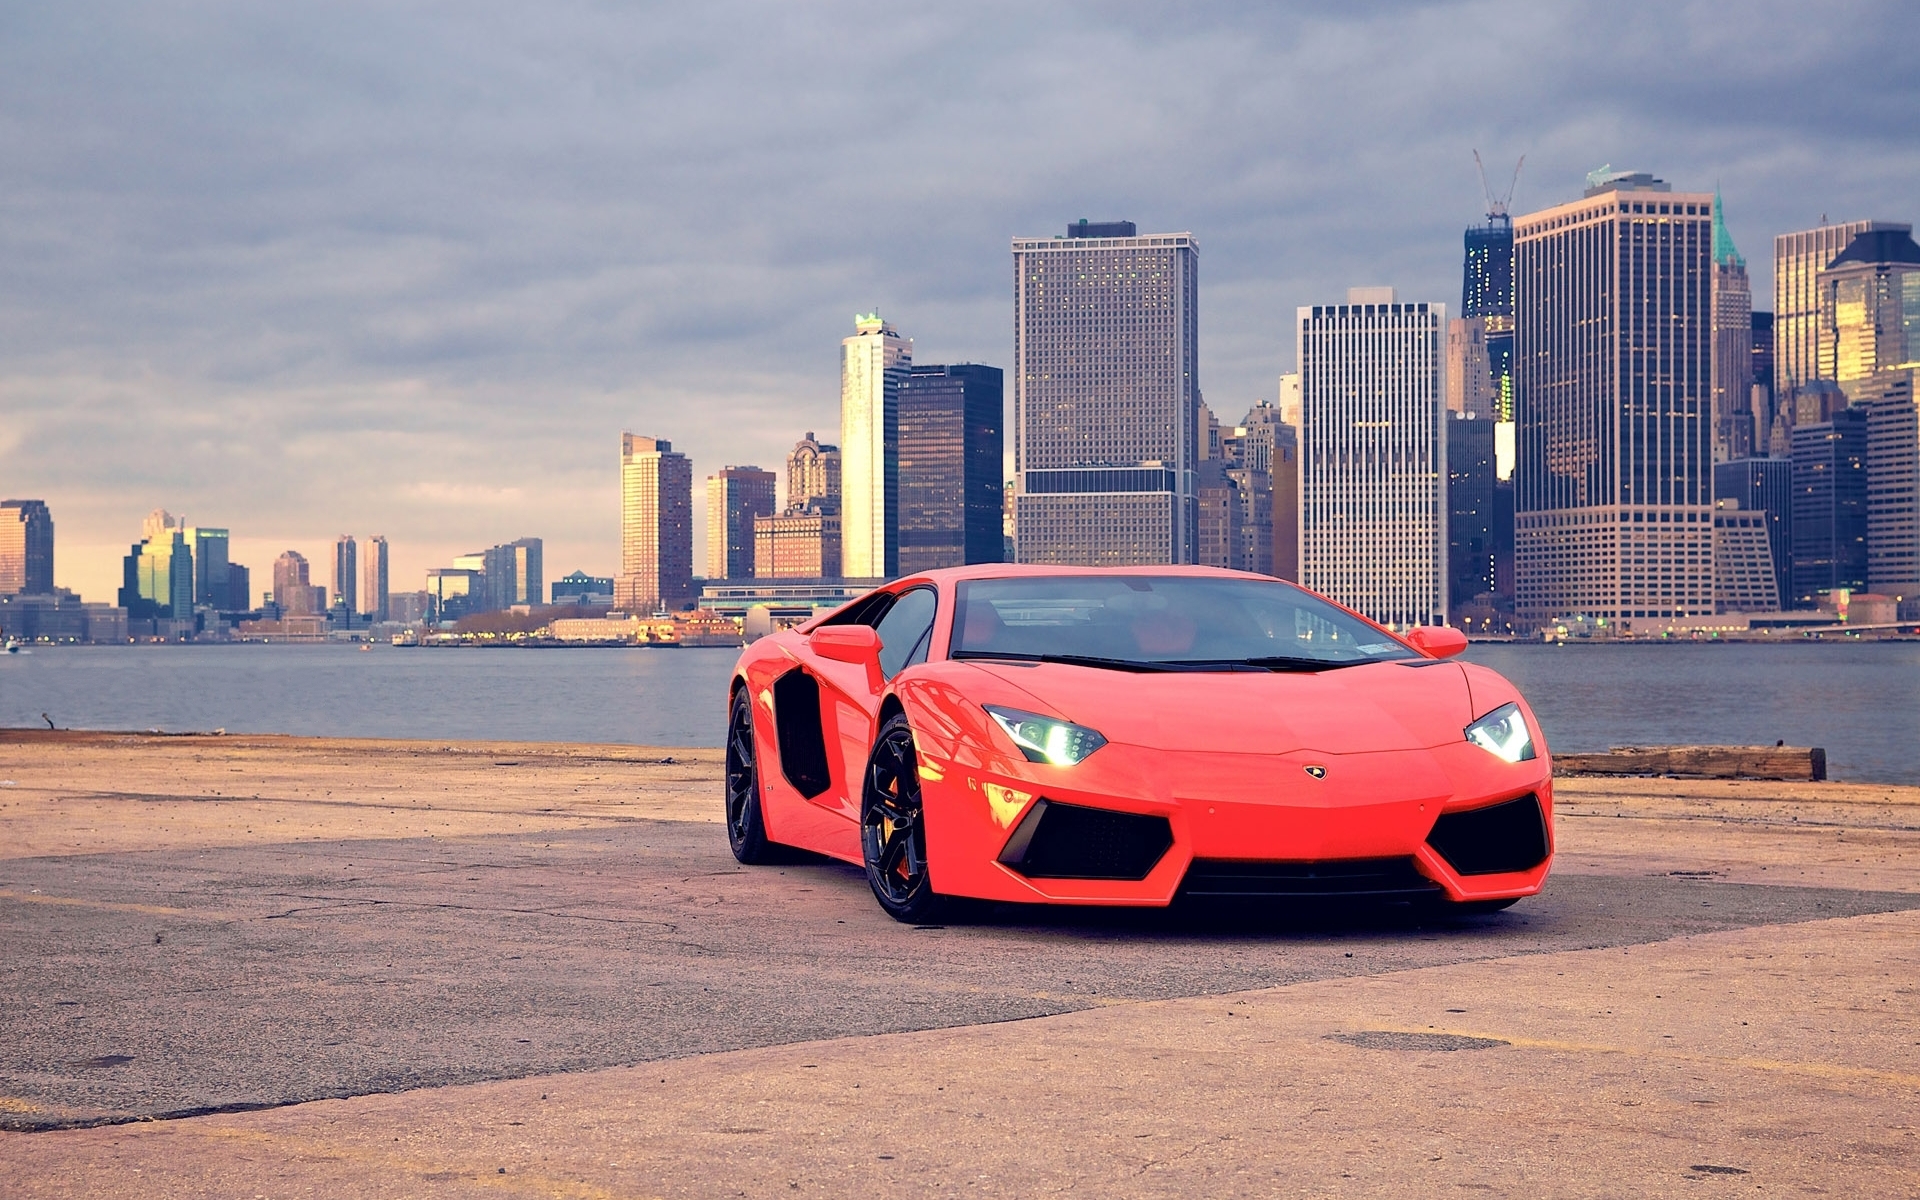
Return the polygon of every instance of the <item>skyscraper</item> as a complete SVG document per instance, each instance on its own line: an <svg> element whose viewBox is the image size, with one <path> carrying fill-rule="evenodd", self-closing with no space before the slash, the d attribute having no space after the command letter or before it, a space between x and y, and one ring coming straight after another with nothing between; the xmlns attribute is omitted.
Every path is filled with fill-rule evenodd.
<svg viewBox="0 0 1920 1200"><path fill-rule="evenodd" d="M977 364L914 365L900 393L898 428L898 571L907 573L949 566L1002 561L1002 520L1004 387L1001 369Z"/></svg>
<svg viewBox="0 0 1920 1200"><path fill-rule="evenodd" d="M351 535L339 535L334 548L333 577L334 604L342 606L350 614L358 612L358 561L357 544Z"/></svg>
<svg viewBox="0 0 1920 1200"><path fill-rule="evenodd" d="M791 578L823 579L841 577L841 519L838 513L810 507L775 515L757 517L754 522L755 554L753 576L760 579Z"/></svg>
<svg viewBox="0 0 1920 1200"><path fill-rule="evenodd" d="M898 572L898 462L897 451L899 394L911 368L912 344L876 313L856 317L856 333L842 342L841 483L843 572L852 577L893 578Z"/></svg>
<svg viewBox="0 0 1920 1200"><path fill-rule="evenodd" d="M1015 360L1013 365L1017 552L1020 562L1054 564L1129 565L1194 562L1195 553L1198 379L1197 244L1190 233L1137 235L1133 222L1082 223L1069 226L1066 238L1014 238Z"/></svg>
<svg viewBox="0 0 1920 1200"><path fill-rule="evenodd" d="M229 547L230 543L229 531L223 528L187 527L182 532L194 563L193 603L197 607L208 607L218 610L228 609L231 602Z"/></svg>
<svg viewBox="0 0 1920 1200"><path fill-rule="evenodd" d="M273 601L283 614L307 614L323 611L325 604L316 604L315 589L311 586L308 561L296 551L288 550L277 559L274 566Z"/></svg>
<svg viewBox="0 0 1920 1200"><path fill-rule="evenodd" d="M48 506L42 500L7 500L0 503L0 594L52 595L54 589L54 527Z"/></svg>
<svg viewBox="0 0 1920 1200"><path fill-rule="evenodd" d="M1764 449L1767 431L1755 430L1752 407L1752 299L1745 261L1735 248L1725 224L1722 200L1717 190L1712 204L1712 336L1713 348L1711 409L1714 421L1714 461L1720 462L1753 456L1757 436Z"/></svg>
<svg viewBox="0 0 1920 1200"><path fill-rule="evenodd" d="M1675 192L1651 175L1601 170L1590 175L1584 198L1522 217L1516 223L1516 614L1523 621L1538 622L1576 614L1611 620L1712 614L1711 195Z"/></svg>
<svg viewBox="0 0 1920 1200"><path fill-rule="evenodd" d="M367 541L367 553L363 568L363 582L360 594L361 610L371 622L383 622L389 619L390 600L389 579L389 553L386 539L381 535L373 535Z"/></svg>
<svg viewBox="0 0 1920 1200"><path fill-rule="evenodd" d="M1867 581L1867 489L1866 452L1867 424L1864 412L1846 408L1824 423L1796 425L1792 432L1792 475L1793 601L1796 607L1813 607L1836 590L1864 591Z"/></svg>
<svg viewBox="0 0 1920 1200"><path fill-rule="evenodd" d="M512 542L496 545L481 553L478 564L484 578L483 607L489 611L502 611L518 605L539 605L544 595L543 572L543 541L539 538L522 538ZM469 567L469 557L455 560L455 567Z"/></svg>
<svg viewBox="0 0 1920 1200"><path fill-rule="evenodd" d="M1494 510L1495 474L1493 422L1489 415L1475 416L1454 412L1446 422L1448 530L1448 585L1450 610L1456 611L1481 596L1497 592L1495 571Z"/></svg>
<svg viewBox="0 0 1920 1200"><path fill-rule="evenodd" d="M707 479L707 528L706 579L713 580L751 578L755 573L755 518L775 513L776 476L771 472L750 465L742 467L728 466Z"/></svg>
<svg viewBox="0 0 1920 1200"><path fill-rule="evenodd" d="M1753 456L1787 457L1773 444L1776 413L1774 366L1774 321L1772 312L1754 311L1751 316L1751 416L1754 428Z"/></svg>
<svg viewBox="0 0 1920 1200"><path fill-rule="evenodd" d="M820 443L809 430L786 459L787 480L786 507L790 512L813 508L822 511L838 512L841 490L841 458L838 446Z"/></svg>
<svg viewBox="0 0 1920 1200"><path fill-rule="evenodd" d="M185 620L193 616L195 574L192 552L186 541L184 522L178 522L164 510L153 510L143 522L143 538L123 560L123 582L117 600L133 620Z"/></svg>
<svg viewBox="0 0 1920 1200"><path fill-rule="evenodd" d="M1774 276L1774 363L1776 395L1783 398L1807 382L1819 377L1819 274L1861 233L1881 231L1912 233L1908 224L1868 220L1859 220L1776 236Z"/></svg>
<svg viewBox="0 0 1920 1200"><path fill-rule="evenodd" d="M1714 500L1732 500L1743 511L1763 513L1765 517L1775 580L1775 591L1781 604L1789 603L1793 595L1792 562L1793 547L1792 532L1793 485L1791 460L1787 458L1753 457L1716 465L1714 469Z"/></svg>
<svg viewBox="0 0 1920 1200"><path fill-rule="evenodd" d="M616 604L630 613L649 614L662 607L673 609L692 598L691 461L672 450L670 441L623 433L621 454L622 536L621 570L616 578Z"/></svg>
<svg viewBox="0 0 1920 1200"><path fill-rule="evenodd" d="M1298 309L1298 357L1302 379L1301 504L1301 582L1382 623L1400 626L1446 622L1447 578L1444 304L1400 303L1392 288L1353 288L1344 303Z"/></svg>

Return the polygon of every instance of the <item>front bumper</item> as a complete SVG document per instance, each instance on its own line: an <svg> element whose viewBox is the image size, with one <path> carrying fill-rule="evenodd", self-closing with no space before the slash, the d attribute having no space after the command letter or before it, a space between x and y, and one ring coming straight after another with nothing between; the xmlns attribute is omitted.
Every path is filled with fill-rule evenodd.
<svg viewBox="0 0 1920 1200"><path fill-rule="evenodd" d="M942 893L1003 901L1158 906L1170 903L1190 877L1216 889L1221 879L1240 880L1240 895L1438 893L1459 902L1533 895L1545 883L1553 845L1550 759L1508 764L1465 742L1430 749L1341 755L1303 751L1285 754L1195 754L1110 744L1078 765L1064 768L931 745L921 739L922 781L934 887ZM1088 851L1077 858L1062 848L1084 842Z"/></svg>

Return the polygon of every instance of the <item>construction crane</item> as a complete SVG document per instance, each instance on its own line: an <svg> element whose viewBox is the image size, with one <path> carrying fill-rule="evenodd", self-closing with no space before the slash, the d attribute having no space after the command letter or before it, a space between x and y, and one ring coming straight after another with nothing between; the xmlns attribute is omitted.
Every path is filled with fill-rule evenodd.
<svg viewBox="0 0 1920 1200"><path fill-rule="evenodd" d="M1483 163L1477 149L1473 152L1487 204L1487 216L1490 221L1511 221L1509 206L1516 188L1518 176L1524 163L1524 153L1516 164L1507 192L1501 197L1495 197L1488 183Z"/></svg>

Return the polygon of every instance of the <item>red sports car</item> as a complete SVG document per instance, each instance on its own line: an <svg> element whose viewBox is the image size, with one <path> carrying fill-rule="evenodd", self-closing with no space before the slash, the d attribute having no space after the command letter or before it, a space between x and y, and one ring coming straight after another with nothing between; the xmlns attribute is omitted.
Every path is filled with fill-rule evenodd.
<svg viewBox="0 0 1920 1200"><path fill-rule="evenodd" d="M897 580L803 626L761 638L744 651L731 678L725 814L733 852L742 863L764 862L791 846L864 865L878 902L900 921L926 922L956 900L1159 906L1177 898L1357 897L1447 900L1466 908L1502 907L1541 889L1553 854L1550 757L1532 712L1511 683L1484 666L1446 661L1467 643L1455 629L1420 626L1402 637L1318 595L1276 579L1201 567L1087 569L993 565L932 571Z"/></svg>

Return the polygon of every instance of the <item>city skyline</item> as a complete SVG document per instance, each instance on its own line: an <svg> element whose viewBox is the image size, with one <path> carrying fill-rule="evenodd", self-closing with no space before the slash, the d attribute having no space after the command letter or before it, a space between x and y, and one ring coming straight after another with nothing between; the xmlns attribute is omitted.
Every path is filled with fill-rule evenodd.
<svg viewBox="0 0 1920 1200"><path fill-rule="evenodd" d="M1855 4L1843 15L1768 6L1741 23L1650 7L1484 14L1446 4L1248 11L1203 5L1175 16L1128 10L952 10L846 32L845 14L803 9L743 27L722 12L557 14L524 38L484 11L472 20L293 10L183 13L156 39L140 21L87 24L58 10L19 30L7 49L9 219L1 230L0 476L10 496L44 497L60 514L62 585L106 597L138 514L158 505L234 529L233 557L258 569L290 545L323 565L340 529L381 529L392 541L398 580L522 528L542 531L554 561L609 575L618 534L596 448L620 428L670 431L703 473L726 462L773 462L799 431L836 425L833 344L849 312L881 309L917 338L916 359L1009 365L1004 239L1082 216L1194 231L1210 250L1201 312L1207 403L1237 416L1290 367L1289 313L1355 283L1391 278L1408 294L1456 300L1460 228L1485 210L1471 150L1503 174L1525 152L1515 212L1577 195L1579 176L1602 161L1644 163L1704 191L1719 182L1758 297L1769 295L1772 236L1862 214L1907 220L1918 166L1911 80L1852 66L1920 31L1911 6ZM951 89L924 72L855 69L937 52L984 86ZM912 173L893 166L902 142L921 149ZM1067 38L1102 53L1063 59ZM665 56L685 71L633 71ZM516 96L509 118L488 97Z"/></svg>

